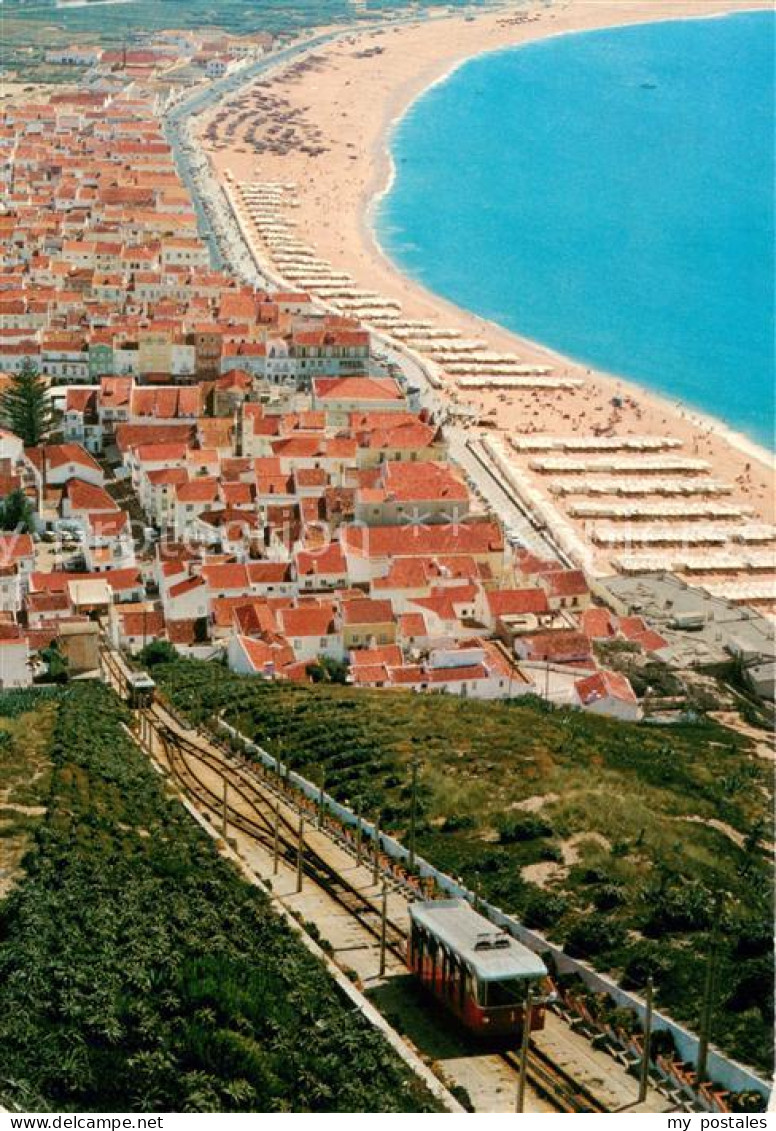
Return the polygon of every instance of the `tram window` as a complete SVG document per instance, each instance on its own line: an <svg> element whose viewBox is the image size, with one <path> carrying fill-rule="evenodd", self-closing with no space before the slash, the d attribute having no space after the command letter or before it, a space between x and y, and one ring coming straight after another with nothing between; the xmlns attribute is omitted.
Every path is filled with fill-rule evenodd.
<svg viewBox="0 0 776 1131"><path fill-rule="evenodd" d="M526 986L523 979L509 979L500 981L490 981L480 984L480 1002L490 1008L517 1006L524 1004L526 993Z"/></svg>

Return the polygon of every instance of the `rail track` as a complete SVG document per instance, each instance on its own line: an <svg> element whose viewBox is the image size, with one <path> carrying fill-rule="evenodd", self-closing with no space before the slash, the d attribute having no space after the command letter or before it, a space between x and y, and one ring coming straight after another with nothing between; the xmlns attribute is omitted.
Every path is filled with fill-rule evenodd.
<svg viewBox="0 0 776 1131"><path fill-rule="evenodd" d="M247 763L238 760L211 737L198 741L184 733L177 719L158 702L133 710L137 740L153 754L154 741L179 788L216 827L226 825L246 835L291 868L296 868L348 914L378 943L382 940L381 892L372 897L352 884L300 832L299 822L288 815L290 810L309 820L309 811L301 810L279 785L264 779ZM562 1113L603 1113L609 1110L592 1092L531 1041L528 1052L527 1079L535 1091ZM127 675L118 656L107 647L101 651L106 677L122 697L127 699ZM407 929L386 916L385 949L404 964ZM517 1055L508 1049L497 1052L517 1078L520 1069ZM367 849L373 865L375 851ZM214 789L213 776L220 786Z"/></svg>
<svg viewBox="0 0 776 1131"><path fill-rule="evenodd" d="M225 817L227 824L242 831L274 854L277 840L277 856L293 868L301 866L302 873L330 896L379 941L381 934L381 909L363 892L350 883L304 838L300 838L298 826L282 810L291 804L287 798L238 765L234 765L181 735L156 717L158 725L154 729L172 773L187 794L217 822ZM386 924L386 948L403 961L405 933L388 918ZM226 800L192 767L192 761L198 761L227 784ZM237 804L240 800L255 816L248 816Z"/></svg>

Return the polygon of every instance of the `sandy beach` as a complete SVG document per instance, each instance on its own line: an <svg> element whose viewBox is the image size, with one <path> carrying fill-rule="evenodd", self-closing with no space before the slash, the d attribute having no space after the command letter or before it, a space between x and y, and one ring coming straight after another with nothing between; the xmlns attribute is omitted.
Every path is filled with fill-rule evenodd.
<svg viewBox="0 0 776 1131"><path fill-rule="evenodd" d="M293 214L295 236L334 268L348 272L361 287L399 301L405 316L460 330L468 338L484 339L491 350L515 354L527 365L551 365L555 374L585 380L582 388L559 391L474 391L451 387L450 396L460 404L471 404L496 435L538 432L555 435L672 436L681 441L683 454L708 461L710 475L731 485L729 500L752 508L751 521L773 522L773 455L717 422L616 376L596 372L450 304L402 275L381 251L372 229L371 218L376 198L388 186L392 173L388 147L390 128L419 94L473 55L573 31L662 19L707 16L764 7L752 0L560 0L550 6L515 5L471 17L456 16L349 35L312 53L303 65L296 64L246 89L199 122L199 134L220 175L229 171L237 183L278 182L294 185L299 204Z"/></svg>

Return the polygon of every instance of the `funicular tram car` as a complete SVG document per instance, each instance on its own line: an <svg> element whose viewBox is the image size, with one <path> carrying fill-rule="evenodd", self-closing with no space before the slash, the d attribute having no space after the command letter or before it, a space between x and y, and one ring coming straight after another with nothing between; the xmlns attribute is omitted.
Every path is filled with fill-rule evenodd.
<svg viewBox="0 0 776 1131"><path fill-rule="evenodd" d="M408 967L433 994L472 1032L492 1038L522 1033L527 989L533 989L534 1003L531 1008L530 1029L535 1030L544 1028L545 985L548 970L540 958L510 935L476 913L463 898L414 903L410 905L411 928L407 956Z"/></svg>
<svg viewBox="0 0 776 1131"><path fill-rule="evenodd" d="M133 709L141 709L150 707L153 703L156 685L153 679L145 672L130 672L127 677L127 688L126 693L129 706Z"/></svg>

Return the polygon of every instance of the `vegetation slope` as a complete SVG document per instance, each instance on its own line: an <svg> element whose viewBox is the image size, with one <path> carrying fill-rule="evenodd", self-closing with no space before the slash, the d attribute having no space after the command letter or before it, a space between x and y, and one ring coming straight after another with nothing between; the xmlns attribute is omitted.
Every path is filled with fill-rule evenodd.
<svg viewBox="0 0 776 1131"><path fill-rule="evenodd" d="M371 817L382 814L383 828L407 840L411 804L410 763L419 759L417 852L500 906L638 991L654 975L658 1006L697 1030L716 899L722 896L722 936L713 1040L730 1053L763 1070L769 1070L772 1024L771 766L754 755L747 739L710 721L668 727L626 724L572 710L553 710L539 700L496 704L402 693L366 692L332 685L284 686L233 675L216 665L183 660L153 669L172 703L198 723L211 722L216 712L316 782Z"/></svg>
<svg viewBox="0 0 776 1131"><path fill-rule="evenodd" d="M123 730L124 708L102 685L78 684L62 694L51 746L52 766L46 818L38 825L23 879L0 905L0 1103L25 1110L125 1111L433 1111L433 1101L379 1035L360 1017L288 926L271 911L266 896L245 882L180 804L167 798L163 783Z"/></svg>

